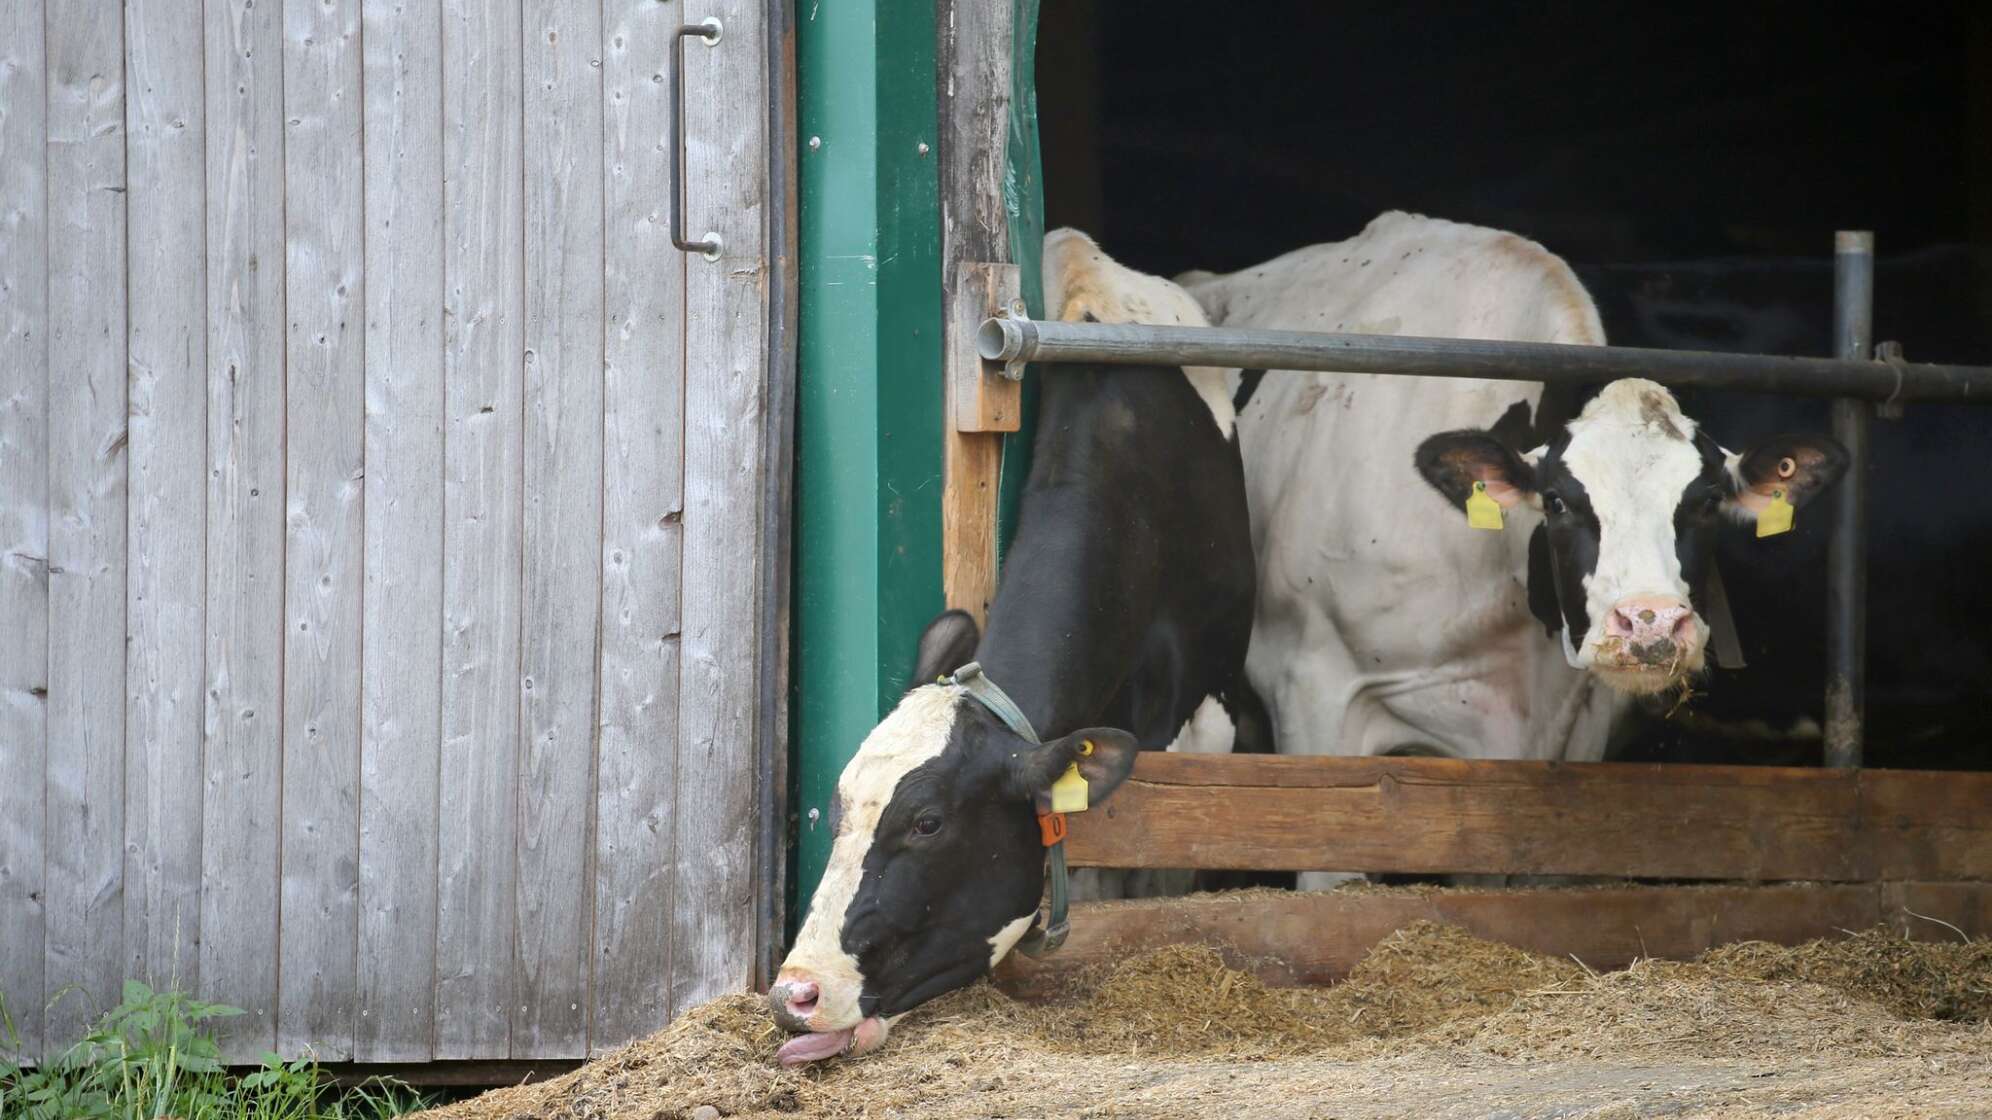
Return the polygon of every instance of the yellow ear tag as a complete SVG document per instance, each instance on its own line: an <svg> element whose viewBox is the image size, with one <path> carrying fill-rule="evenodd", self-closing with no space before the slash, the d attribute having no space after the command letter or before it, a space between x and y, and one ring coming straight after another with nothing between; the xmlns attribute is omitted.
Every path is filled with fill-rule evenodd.
<svg viewBox="0 0 1992 1120"><path fill-rule="evenodd" d="M1051 811L1055 813L1085 812L1089 807L1089 795L1088 786L1075 761L1051 786ZM1091 756L1094 748L1092 742L1088 740L1081 743L1079 753L1083 756Z"/></svg>
<svg viewBox="0 0 1992 1120"><path fill-rule="evenodd" d="M1472 492L1465 503L1468 525L1474 529L1500 531L1504 526L1503 513L1500 505L1487 494L1484 481L1474 481Z"/></svg>
<svg viewBox="0 0 1992 1120"><path fill-rule="evenodd" d="M1783 490L1773 490L1769 504L1759 512L1756 524L1756 536L1760 538L1781 534L1789 531L1794 527L1795 509L1786 499Z"/></svg>

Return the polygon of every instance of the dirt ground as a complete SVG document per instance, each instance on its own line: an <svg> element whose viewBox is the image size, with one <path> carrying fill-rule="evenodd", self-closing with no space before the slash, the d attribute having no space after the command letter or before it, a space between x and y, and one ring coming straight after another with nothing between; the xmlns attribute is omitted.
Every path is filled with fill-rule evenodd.
<svg viewBox="0 0 1992 1120"><path fill-rule="evenodd" d="M1992 942L1919 944L1880 930L1789 949L1755 942L1717 950L1692 963L1649 961L1609 974L1474 939L1452 928L1416 925L1379 944L1345 983L1324 990L1272 991L1204 949L1177 947L1127 961L1058 1005L1022 1005L984 985L954 994L903 1019L877 1054L784 1071L772 1059L782 1037L752 996L727 997L693 1011L668 1028L557 1080L491 1093L430 1114L438 1120L670 1120L709 1107L728 1117L1311 1117L1315 1118L1784 1117L1992 1117Z"/></svg>

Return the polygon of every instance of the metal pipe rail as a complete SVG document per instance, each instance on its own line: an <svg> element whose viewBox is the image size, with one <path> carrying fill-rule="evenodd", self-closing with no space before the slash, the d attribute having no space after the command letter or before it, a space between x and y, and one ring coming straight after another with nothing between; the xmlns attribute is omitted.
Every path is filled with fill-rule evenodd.
<svg viewBox="0 0 1992 1120"><path fill-rule="evenodd" d="M1885 402L1992 403L1992 367L1524 342L1247 329L1062 322L993 317L983 322L976 337L981 357L1014 365L1031 362L1233 367L1252 369L1370 373L1582 384L1640 376L1666 385Z"/></svg>

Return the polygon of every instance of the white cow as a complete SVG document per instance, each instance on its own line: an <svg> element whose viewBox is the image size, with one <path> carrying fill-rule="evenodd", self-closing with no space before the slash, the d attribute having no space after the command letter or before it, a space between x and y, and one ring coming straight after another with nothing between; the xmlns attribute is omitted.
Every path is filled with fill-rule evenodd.
<svg viewBox="0 0 1992 1120"><path fill-rule="evenodd" d="M1828 439L1783 436L1744 455L1725 452L1656 383L1617 381L1568 422L1536 415L1541 384L1354 374L1273 372L1260 383L1237 419L1260 581L1247 675L1270 709L1281 752L1321 754L1431 753L1470 758L1598 759L1630 694L1675 688L1703 667L1709 629L1700 611L1716 524L1723 513L1748 518L1777 502L1795 509L1837 478L1846 456ZM1348 241L1311 246L1232 274L1179 277L1218 326L1598 344L1605 338L1593 301L1564 262L1537 244L1512 234L1392 211ZM1476 490L1503 510L1503 532L1470 530L1461 507Z"/></svg>

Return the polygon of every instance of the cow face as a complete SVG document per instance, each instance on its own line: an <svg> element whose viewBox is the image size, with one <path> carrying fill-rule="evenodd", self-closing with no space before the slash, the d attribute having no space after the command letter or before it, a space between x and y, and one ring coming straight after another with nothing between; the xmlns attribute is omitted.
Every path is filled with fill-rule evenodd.
<svg viewBox="0 0 1992 1120"><path fill-rule="evenodd" d="M1033 922L1044 884L1044 851L1034 810L1055 780L1076 763L1096 804L1120 783L1132 766L1137 744L1125 731L1090 728L1038 746L1016 735L959 685L929 684L912 689L863 743L839 779L832 819L834 838L830 859L796 943L768 994L777 1022L797 1035L778 1054L789 1065L878 1047L898 1014L982 976L1012 948ZM974 623L952 611L929 627L916 680L929 680L966 662L974 647ZM935 639L937 626L959 636L966 625L967 652Z"/></svg>
<svg viewBox="0 0 1992 1120"><path fill-rule="evenodd" d="M1559 632L1570 665L1594 672L1607 684L1628 692L1654 692L1678 686L1704 667L1708 628L1700 612L1720 519L1753 520L1778 497L1799 508L1839 478L1848 458L1837 442L1816 435L1779 436L1745 453L1727 452L1685 415L1665 387L1639 379L1607 385L1566 428L1532 451L1521 455L1488 431L1443 432L1422 443L1416 464L1428 483L1462 507L1478 482L1503 510L1540 512L1529 546L1528 592L1531 609L1552 633Z"/></svg>

